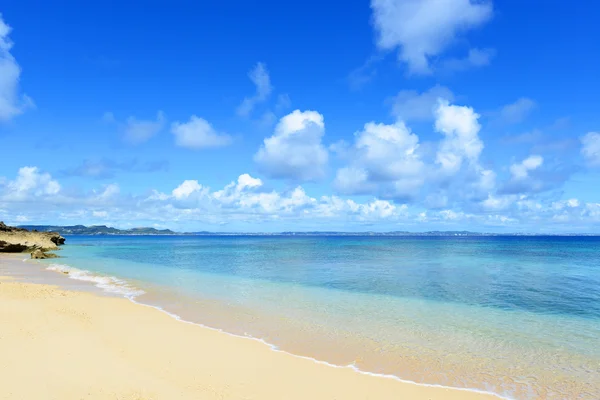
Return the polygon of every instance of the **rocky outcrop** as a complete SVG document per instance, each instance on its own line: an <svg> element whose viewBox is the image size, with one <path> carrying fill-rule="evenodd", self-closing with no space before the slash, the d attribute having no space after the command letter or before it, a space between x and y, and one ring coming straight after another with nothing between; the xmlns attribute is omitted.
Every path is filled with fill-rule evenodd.
<svg viewBox="0 0 600 400"><path fill-rule="evenodd" d="M39 249L35 250L31 253L31 258L34 259L41 259L56 258L60 257L56 255L56 254L44 252L42 250Z"/></svg>
<svg viewBox="0 0 600 400"><path fill-rule="evenodd" d="M58 250L58 246L65 243L65 238L56 232L47 232L29 231L25 229L7 226L2 222L0 222L0 252L22 253L20 252L31 253L39 249L42 253L52 250Z"/></svg>
<svg viewBox="0 0 600 400"><path fill-rule="evenodd" d="M5 252L16 253L25 252L28 250L28 246L23 244L17 243L11 243L4 241L0 240L0 252Z"/></svg>

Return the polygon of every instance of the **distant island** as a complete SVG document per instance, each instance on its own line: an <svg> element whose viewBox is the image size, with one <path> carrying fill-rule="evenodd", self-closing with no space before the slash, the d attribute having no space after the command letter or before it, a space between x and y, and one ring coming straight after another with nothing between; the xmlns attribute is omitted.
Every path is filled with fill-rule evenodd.
<svg viewBox="0 0 600 400"><path fill-rule="evenodd" d="M144 235L177 235L182 234L166 229L158 229L145 227L126 229L119 229L102 225L87 226L81 225L65 226L43 225L22 225L18 227L32 231L47 232L57 232L63 235Z"/></svg>
<svg viewBox="0 0 600 400"><path fill-rule="evenodd" d="M367 236L382 237L419 237L423 236L436 237L470 237L493 236L598 236L598 234L587 234L575 233L571 234L565 233L561 234L519 233L486 233L466 231L436 231L418 232L400 231L378 232L369 231L355 232L331 231L304 231L296 232L292 231L276 232L213 232L209 231L189 232L178 232L167 229L159 229L148 227L142 227L126 229L120 229L103 225L94 225L90 226L78 225L67 226L51 225L20 225L19 228L41 232L57 232L62 235L164 235L197 236L317 236L321 237L334 236L352 236L363 237Z"/></svg>
<svg viewBox="0 0 600 400"><path fill-rule="evenodd" d="M351 232L329 231L307 231L299 232L289 231L269 233L227 232L212 232L208 231L192 232L177 232L167 229L157 229L149 227L142 227L126 229L120 229L103 225L84 226L84 225L63 226L51 225L20 225L19 228L44 232L57 232L63 235L183 235L206 236L317 236L488 236L496 234L481 233L466 231L441 231L419 232L398 231L386 232Z"/></svg>

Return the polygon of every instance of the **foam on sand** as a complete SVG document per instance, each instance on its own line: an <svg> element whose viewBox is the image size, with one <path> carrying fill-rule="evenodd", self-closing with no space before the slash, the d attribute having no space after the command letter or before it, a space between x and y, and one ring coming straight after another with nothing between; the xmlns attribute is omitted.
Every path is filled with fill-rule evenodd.
<svg viewBox="0 0 600 400"><path fill-rule="evenodd" d="M323 365L335 368L350 369L360 374L375 377L390 379L406 384L441 389L457 390L459 392L467 392L489 396L504 400L511 400L511 398L505 395L473 388L454 387L436 384L432 384L417 382L411 380L403 379L395 375L375 373L359 369L356 365L352 364L348 365L339 365L320 360L314 358L288 352L279 348L279 347L260 338L254 337L250 335L240 335L228 332L225 330L196 322L187 320L178 315L167 310L162 307L141 302L135 298L145 293L144 291L135 287L126 281L122 279L112 276L104 276L87 270L83 270L62 264L52 264L45 269L64 274L73 279L93 283L99 288L107 292L122 296L138 305L152 308L164 313L178 321L187 324L194 325L230 336L259 342L267 346L270 350L286 354L293 357L311 361Z"/></svg>
<svg viewBox="0 0 600 400"><path fill-rule="evenodd" d="M46 269L48 270L62 273L68 275L68 277L72 279L94 283L96 287L100 288L109 293L114 293L131 299L136 297L145 293L144 291L133 286L126 281L113 276L104 276L93 273L87 270L82 270L62 264L52 264Z"/></svg>
<svg viewBox="0 0 600 400"><path fill-rule="evenodd" d="M411 385L356 373L348 368L334 368L267 349L262 344L225 335L215 331L173 321L162 313L115 298L100 297L90 293L65 291L53 286L3 281L0 285L0 302L8 306L0 309L0 318L3 323L3 339L0 343L0 352L5 362L0 363L0 375L3 383L0 387L0 395L3 399L46 398L103 400L109 398L138 399L142 398L189 399L255 398L267 400L286 399L292 400L340 398L362 400L367 398L470 400L494 398L484 394L418 385ZM31 376L36 376L36 384L31 386Z"/></svg>

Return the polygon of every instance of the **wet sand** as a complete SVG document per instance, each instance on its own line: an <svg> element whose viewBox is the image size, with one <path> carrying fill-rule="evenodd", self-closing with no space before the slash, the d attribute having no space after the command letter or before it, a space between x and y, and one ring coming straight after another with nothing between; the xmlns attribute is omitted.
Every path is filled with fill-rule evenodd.
<svg viewBox="0 0 600 400"><path fill-rule="evenodd" d="M196 325L178 321L165 313L151 307L136 304L126 299L73 290L64 290L52 285L27 283L6 277L0 279L0 363L0 398L5 399L82 399L344 399L473 399L498 398L491 395L462 390L420 385L359 373L350 368L337 368L274 350L259 341L237 337ZM0 257L0 264L12 263L17 269L22 258Z"/></svg>

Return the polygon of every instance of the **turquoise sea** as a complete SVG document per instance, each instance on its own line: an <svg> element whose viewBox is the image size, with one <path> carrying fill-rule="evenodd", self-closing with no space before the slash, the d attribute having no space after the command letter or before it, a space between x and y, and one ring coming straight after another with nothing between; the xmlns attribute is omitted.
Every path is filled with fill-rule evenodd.
<svg viewBox="0 0 600 400"><path fill-rule="evenodd" d="M89 281L110 293L126 296L139 302L157 306L182 318L239 335L253 336L281 350L339 365L350 365L362 371L395 376L411 381L490 391L508 398L581 399L600 399L600 237L369 237L212 236L69 236L58 260L45 260L44 268L69 272L69 278Z"/></svg>

